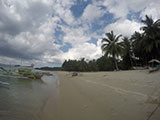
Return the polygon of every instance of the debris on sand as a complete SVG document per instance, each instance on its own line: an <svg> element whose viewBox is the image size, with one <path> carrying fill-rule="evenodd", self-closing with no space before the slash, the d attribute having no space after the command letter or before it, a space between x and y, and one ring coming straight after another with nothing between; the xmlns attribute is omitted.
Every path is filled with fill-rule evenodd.
<svg viewBox="0 0 160 120"><path fill-rule="evenodd" d="M149 96L146 102L146 103L155 104L160 104L160 98L158 97L153 97Z"/></svg>
<svg viewBox="0 0 160 120"><path fill-rule="evenodd" d="M74 76L78 76L78 73L77 72L73 72L72 74L72 78Z"/></svg>

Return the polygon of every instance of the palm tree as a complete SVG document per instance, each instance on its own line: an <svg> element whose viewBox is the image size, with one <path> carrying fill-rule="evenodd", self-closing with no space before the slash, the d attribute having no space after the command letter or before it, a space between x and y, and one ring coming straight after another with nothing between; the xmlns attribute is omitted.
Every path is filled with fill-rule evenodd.
<svg viewBox="0 0 160 120"><path fill-rule="evenodd" d="M145 45L144 49L146 52L147 53L152 55L152 57L157 58L159 57L160 59L160 50L159 52L160 46L160 19L159 19L155 21L150 17L148 17L147 14L145 20L142 20L142 24L143 22L145 26L141 27L141 30L145 31L143 33L143 41L142 43L144 47Z"/></svg>
<svg viewBox="0 0 160 120"><path fill-rule="evenodd" d="M123 56L122 54L123 62L124 62L126 67L128 67L125 69L128 69L133 66L132 59L132 51L133 53L132 48L132 44L131 40L127 37L123 37L123 40L121 44L122 44L123 50Z"/></svg>
<svg viewBox="0 0 160 120"><path fill-rule="evenodd" d="M102 44L101 48L102 50L105 54L105 55L109 56L107 55L112 55L113 59L114 59L115 65L116 70L119 70L118 65L116 60L116 56L117 57L120 55L121 51L121 45L119 41L119 38L123 35L117 35L119 36L115 35L114 34L112 30L110 33L107 33L105 34L107 38L103 38L102 40Z"/></svg>
<svg viewBox="0 0 160 120"><path fill-rule="evenodd" d="M136 52L144 52L143 49L144 51L143 47L144 49L143 42L143 35L141 33L137 32L135 32L131 37L131 39L133 47L133 51Z"/></svg>

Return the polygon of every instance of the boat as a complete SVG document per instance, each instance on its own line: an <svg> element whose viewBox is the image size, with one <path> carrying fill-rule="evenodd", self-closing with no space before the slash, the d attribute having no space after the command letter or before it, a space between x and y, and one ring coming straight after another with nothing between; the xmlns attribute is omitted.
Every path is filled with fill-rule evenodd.
<svg viewBox="0 0 160 120"><path fill-rule="evenodd" d="M9 88L9 83L1 81L0 82L0 87Z"/></svg>
<svg viewBox="0 0 160 120"><path fill-rule="evenodd" d="M151 59L148 63L151 65L147 68L149 68L149 73L157 71L160 69L160 61L156 59L152 59L152 61Z"/></svg>

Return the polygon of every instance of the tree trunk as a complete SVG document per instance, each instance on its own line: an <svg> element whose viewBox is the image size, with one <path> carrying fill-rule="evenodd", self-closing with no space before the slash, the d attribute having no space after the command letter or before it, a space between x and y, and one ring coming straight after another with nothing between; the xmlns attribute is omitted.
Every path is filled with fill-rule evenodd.
<svg viewBox="0 0 160 120"><path fill-rule="evenodd" d="M148 66L147 55L145 53L145 65Z"/></svg>
<svg viewBox="0 0 160 120"><path fill-rule="evenodd" d="M131 67L132 68L133 68L133 64L132 59L130 53L129 54L130 61Z"/></svg>
<svg viewBox="0 0 160 120"><path fill-rule="evenodd" d="M115 63L115 67L117 71L119 70L118 65L114 54L113 57Z"/></svg>

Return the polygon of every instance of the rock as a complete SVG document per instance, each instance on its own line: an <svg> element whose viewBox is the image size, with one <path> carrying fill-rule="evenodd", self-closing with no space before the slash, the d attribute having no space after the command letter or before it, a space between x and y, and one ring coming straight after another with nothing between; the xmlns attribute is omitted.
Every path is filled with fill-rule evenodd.
<svg viewBox="0 0 160 120"><path fill-rule="evenodd" d="M77 72L73 72L72 75L73 76L78 76L78 73Z"/></svg>

